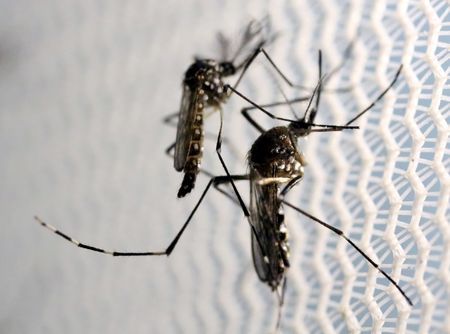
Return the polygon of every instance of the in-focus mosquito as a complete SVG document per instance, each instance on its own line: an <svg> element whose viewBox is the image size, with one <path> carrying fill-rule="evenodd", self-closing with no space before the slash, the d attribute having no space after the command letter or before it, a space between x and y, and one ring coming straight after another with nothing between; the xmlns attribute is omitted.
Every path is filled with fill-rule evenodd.
<svg viewBox="0 0 450 334"><path fill-rule="evenodd" d="M250 180L250 221L255 233L252 234L252 250L254 266L260 280L268 284L272 290L277 292L279 299L280 313L285 287L285 274L289 264L289 246L286 226L284 221L283 204L327 228L344 239L355 249L374 267L394 285L410 305L413 303L398 284L350 239L340 230L332 226L285 200L285 196L303 178L306 159L297 144L298 138L307 136L313 132L341 131L345 129L355 129L354 122L371 109L393 86L399 77L402 67L400 66L390 84L371 104L342 126L317 124L313 122L318 112L322 85L327 76L322 76L321 63L321 54L319 51L319 82L315 89L302 118L292 120L285 118L278 117L268 112L265 108L281 104L258 105L232 87L225 86L253 106L242 110L244 116L261 134L253 144L248 154L249 173L244 175L231 175L232 180ZM290 123L286 126L278 126L266 131L247 112L253 108L261 111L271 118ZM222 190L227 196L233 199L231 195Z"/></svg>

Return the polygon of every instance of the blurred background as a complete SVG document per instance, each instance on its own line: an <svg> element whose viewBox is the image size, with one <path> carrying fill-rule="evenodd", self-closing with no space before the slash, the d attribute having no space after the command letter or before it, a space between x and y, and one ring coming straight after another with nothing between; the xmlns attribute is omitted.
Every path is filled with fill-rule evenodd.
<svg viewBox="0 0 450 334"><path fill-rule="evenodd" d="M376 1L352 0L220 1L60 1L0 0L0 239L0 294L0 333L274 333L278 300L267 286L259 282L252 265L249 228L239 208L220 194L211 190L170 258L116 258L79 249L39 226L32 220L35 215L81 241L107 249L137 251L165 250L191 211L209 179L201 174L194 192L182 201L175 197L182 177L164 151L175 140L175 128L162 123L164 117L179 109L182 77L194 56L218 57L217 31L236 39L250 20L269 16L277 39L266 49L292 80L312 88L317 82L317 50L323 49L325 73L341 62L346 47L353 41L353 52L343 68L329 84L329 88L354 87L349 93L324 93L318 118L321 123L344 124L372 101L388 85L401 62L405 67L394 89L359 122L360 131L313 135L299 143L309 162L304 180L290 193L289 201L344 230L398 282L415 303L410 308L398 292L343 241L301 215L286 209L291 241L291 262L280 333L449 333L450 250L449 201L450 185L449 110L449 8L447 0ZM224 156L232 173L246 173L246 153L258 134L238 113L244 105L238 97L231 97L224 109ZM239 89L260 104L282 99L276 77L261 57L250 69ZM207 138L203 168L214 174L224 174L214 152L215 141ZM206 119L206 131L216 135L219 123L217 113ZM308 95L308 91L294 91L283 86L289 97ZM255 113L266 128L279 124ZM238 187L248 202L248 185L243 181ZM295 105L300 114L305 105Z"/></svg>

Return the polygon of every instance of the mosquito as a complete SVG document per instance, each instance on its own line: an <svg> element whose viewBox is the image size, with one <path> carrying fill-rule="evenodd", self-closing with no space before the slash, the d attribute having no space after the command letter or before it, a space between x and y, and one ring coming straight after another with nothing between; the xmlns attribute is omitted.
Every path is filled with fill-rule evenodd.
<svg viewBox="0 0 450 334"><path fill-rule="evenodd" d="M248 154L249 173L244 175L231 175L232 180L250 180L250 222L255 231L251 236L253 261L256 272L260 280L269 285L272 291L276 291L279 298L279 313L283 303L284 293L286 286L286 272L290 265L289 260L289 245L287 229L284 219L283 206L287 206L325 227L344 239L374 267L393 284L405 299L409 305L413 305L411 300L396 281L366 254L342 231L328 224L309 213L285 200L287 193L303 178L306 159L297 143L298 139L307 136L313 132L341 131L347 129L358 129L351 125L367 112L393 87L401 72L402 64L398 69L392 81L371 104L342 126L317 124L314 121L318 111L322 85L327 76L322 76L322 57L319 51L319 81L310 99L303 117L296 119L289 119L276 116L264 109L281 103L258 105L231 86L225 86L252 105L242 110L244 117L261 133L253 144ZM248 112L253 109L258 109L271 118L288 123L288 126L278 126L266 130L253 119ZM222 190L221 192L233 199L231 195ZM279 314L277 325L280 319Z"/></svg>
<svg viewBox="0 0 450 334"><path fill-rule="evenodd" d="M224 78L240 73L234 87L238 85L246 71L260 49L269 42L269 38L263 34L268 24L268 19L260 21L251 21L245 28L235 54L230 57L229 52L231 43L223 34L219 33L219 41L222 51L222 60L218 60L203 58L196 58L185 73L182 85L183 89L180 108L178 113L169 116L165 119L168 123L174 116L178 117L176 141L167 148L166 152L170 154L174 149L174 167L176 171L185 173L177 195L178 199L185 196L194 188L202 159L203 143L203 122L204 110L210 108L219 110L222 124L221 108L229 96L224 88Z"/></svg>
<svg viewBox="0 0 450 334"><path fill-rule="evenodd" d="M232 57L229 56L230 42L223 34L219 34L219 41L222 51L222 61L204 58L196 58L185 73L182 85L183 91L179 112L165 118L165 123L170 123L174 116L178 118L176 137L176 141L166 149L166 153L172 155L173 150L174 166L175 170L184 173L183 179L177 194L178 198L184 197L193 190L199 172L203 154L203 141L204 137L203 122L205 109L211 109L218 110L220 114L219 138L222 130L223 121L222 106L228 99L232 91L224 89L226 84L222 79L240 73L233 87L238 86L246 72L258 55L262 54L269 63L286 83L291 87L305 90L309 88L294 83L279 69L264 48L269 43L273 41L276 36L270 34L268 18L261 21L251 21L244 30L243 34L236 51ZM219 140L217 141L216 152L227 175L230 175L221 156ZM346 50L346 60L351 49L351 44Z"/></svg>

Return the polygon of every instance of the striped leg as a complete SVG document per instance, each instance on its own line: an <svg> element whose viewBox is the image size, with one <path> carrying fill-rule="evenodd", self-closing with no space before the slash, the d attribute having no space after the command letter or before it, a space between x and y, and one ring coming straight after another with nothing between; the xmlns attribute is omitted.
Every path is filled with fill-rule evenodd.
<svg viewBox="0 0 450 334"><path fill-rule="evenodd" d="M220 176L212 177L211 179L205 188L201 196L185 222L175 237L166 249L162 251L132 251L134 252L126 251L116 251L103 249L101 248L83 243L60 231L53 226L45 222L36 216L34 218L39 224L65 239L78 247L92 251L113 256L160 256L164 255L168 256L171 254L186 228L191 221L198 208L212 185L216 188L221 184L230 182L230 179L242 180L246 177L241 175L236 176L232 175L228 175L226 176ZM254 233L253 226L252 228Z"/></svg>
<svg viewBox="0 0 450 334"><path fill-rule="evenodd" d="M397 282L395 282L391 276L387 274L384 270L380 268L379 264L374 261L362 250L347 236L345 235L343 231L332 226L301 209L288 202L282 197L281 199L283 203L298 212L325 227L344 239L348 243L366 259L370 264L372 266L378 270L382 275L388 279L390 283L392 283L405 299L409 305L414 306L411 300L402 289Z"/></svg>
<svg viewBox="0 0 450 334"><path fill-rule="evenodd" d="M41 220L39 217L35 216L35 220L41 225L46 228L52 231L56 234L72 243L78 247L93 251L110 255L115 256L151 256L170 255L165 252L167 251L155 252L119 252L102 249L94 246L89 245L82 243L77 240L58 230L53 226Z"/></svg>

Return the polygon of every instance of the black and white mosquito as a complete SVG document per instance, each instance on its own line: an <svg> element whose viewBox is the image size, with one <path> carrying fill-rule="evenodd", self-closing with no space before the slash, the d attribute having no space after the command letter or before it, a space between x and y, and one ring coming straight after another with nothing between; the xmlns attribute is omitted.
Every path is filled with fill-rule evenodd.
<svg viewBox="0 0 450 334"><path fill-rule="evenodd" d="M202 159L203 143L203 118L205 109L212 108L220 111L220 120L222 129L222 113L221 108L230 95L224 88L224 78L240 73L234 87L238 85L246 71L257 55L262 47L268 43L270 38L267 31L269 22L267 18L261 21L251 21L244 30L234 55L230 55L230 41L223 34L219 33L218 38L221 50L221 60L202 58L196 58L193 64L191 64L185 73L182 85L183 91L179 112L166 117L165 121L169 123L174 116L178 118L176 141L166 149L169 155L174 149L174 169L185 174L177 195L180 199L191 192L194 187ZM222 161L219 148L217 150L220 160Z"/></svg>
<svg viewBox="0 0 450 334"><path fill-rule="evenodd" d="M306 159L297 144L298 138L307 136L313 132L341 131L345 129L355 129L354 122L371 109L393 86L399 77L402 67L399 67L391 83L371 104L342 126L318 124L314 123L319 107L322 85L327 76L322 76L321 63L321 54L319 51L319 82L315 89L302 118L293 120L276 116L264 109L278 104L258 105L231 86L226 86L253 106L242 110L243 115L261 134L253 144L248 154L249 173L244 175L230 175L234 181L243 180L250 180L250 221L255 233L252 234L252 250L254 266L260 280L268 284L273 291L277 291L279 298L280 310L282 305L286 279L284 274L289 266L289 248L287 230L284 220L283 205L287 206L325 227L344 239L384 276L391 282L411 306L412 301L397 283L351 240L340 230L330 225L298 207L286 201L285 196L303 178ZM258 109L273 119L290 123L286 126L279 126L266 130L253 119L248 112L253 109Z"/></svg>

